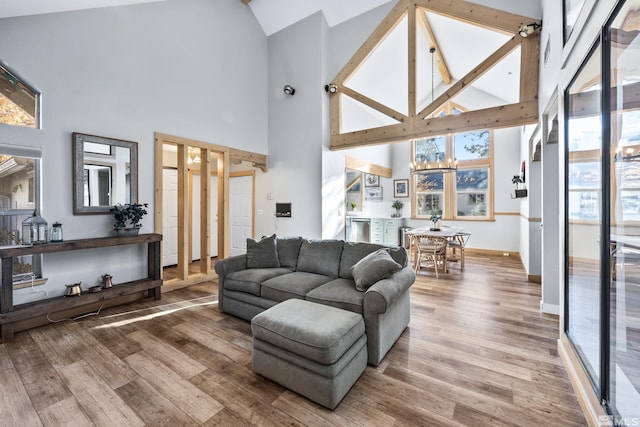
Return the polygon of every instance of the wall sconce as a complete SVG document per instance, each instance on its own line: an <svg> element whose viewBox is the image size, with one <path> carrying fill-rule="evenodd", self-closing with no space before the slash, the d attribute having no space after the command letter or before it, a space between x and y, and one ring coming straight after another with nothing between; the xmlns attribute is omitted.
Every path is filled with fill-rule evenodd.
<svg viewBox="0 0 640 427"><path fill-rule="evenodd" d="M334 84L326 84L324 88L327 93L332 93L330 94L336 93L338 89L336 85Z"/></svg>
<svg viewBox="0 0 640 427"><path fill-rule="evenodd" d="M289 95L292 96L295 94L295 90L291 85L287 84L288 85L285 85L283 90L285 95Z"/></svg>
<svg viewBox="0 0 640 427"><path fill-rule="evenodd" d="M534 33L537 29L542 27L542 25L534 22L532 23L523 25L519 28L518 32L521 37L525 38Z"/></svg>

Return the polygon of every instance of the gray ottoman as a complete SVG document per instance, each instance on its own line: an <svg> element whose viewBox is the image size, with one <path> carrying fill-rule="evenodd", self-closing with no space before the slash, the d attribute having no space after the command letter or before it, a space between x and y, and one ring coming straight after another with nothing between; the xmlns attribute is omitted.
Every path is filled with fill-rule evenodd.
<svg viewBox="0 0 640 427"><path fill-rule="evenodd" d="M251 322L253 338L252 366L254 371L330 409L334 409L365 370L367 363L367 353L365 327L362 315L336 308L298 299L289 299L255 316Z"/></svg>

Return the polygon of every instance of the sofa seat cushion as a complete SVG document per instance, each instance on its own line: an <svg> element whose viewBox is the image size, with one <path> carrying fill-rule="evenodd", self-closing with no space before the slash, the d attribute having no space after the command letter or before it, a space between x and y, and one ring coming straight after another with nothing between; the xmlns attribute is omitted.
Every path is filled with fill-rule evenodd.
<svg viewBox="0 0 640 427"><path fill-rule="evenodd" d="M344 242L339 240L310 240L304 239L300 248L296 270L305 272L314 273L334 278L338 277L341 256Z"/></svg>
<svg viewBox="0 0 640 427"><path fill-rule="evenodd" d="M306 300L354 312L363 315L363 309L364 293L356 290L354 280L339 278L322 285L310 291L306 296Z"/></svg>
<svg viewBox="0 0 640 427"><path fill-rule="evenodd" d="M261 292L261 297L276 301L284 301L291 298L304 299L306 294L311 290L332 280L332 278L327 276L311 273L298 271L274 277L262 283Z"/></svg>
<svg viewBox="0 0 640 427"><path fill-rule="evenodd" d="M261 295L260 287L263 282L274 277L286 274L291 273L291 270L286 268L256 268L254 269L250 269L242 270L231 273L225 278L224 287L228 290L244 292L259 296Z"/></svg>
<svg viewBox="0 0 640 427"><path fill-rule="evenodd" d="M279 303L279 302L270 300L253 295L249 293L235 291L225 290L224 292L225 302L225 306L227 301L234 300L254 306L259 307L264 310L269 308Z"/></svg>
<svg viewBox="0 0 640 427"><path fill-rule="evenodd" d="M255 316L251 323L252 331L254 338L268 343L276 347L298 355L306 359L326 365L332 364L339 360L365 333L365 327L363 317L357 314L336 308L295 299L291 299L281 303Z"/></svg>

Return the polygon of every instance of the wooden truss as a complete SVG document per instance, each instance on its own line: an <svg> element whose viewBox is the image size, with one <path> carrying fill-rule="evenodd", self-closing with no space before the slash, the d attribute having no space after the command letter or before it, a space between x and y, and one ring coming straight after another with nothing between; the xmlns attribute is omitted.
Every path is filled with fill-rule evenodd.
<svg viewBox="0 0 640 427"><path fill-rule="evenodd" d="M459 0L399 0L397 4L333 80L330 84L333 89L330 93L330 125L331 135L330 146L332 150L387 143L457 132L510 127L538 123L538 92L539 31L540 21L533 19ZM417 111L416 102L417 91L416 78L416 28L421 28L430 46L437 47L437 40L427 21L424 10L461 21L504 33L513 37L505 43L421 111ZM396 27L405 16L407 17L408 39L408 114L401 113L350 88L345 84L376 48ZM521 50L519 103L465 112L454 116L430 117L439 107L469 86L519 46ZM350 132L341 133L341 100L343 96L349 97L395 120L397 124ZM446 85L452 81L444 58L436 47L436 65ZM519 28L535 23L534 32L526 37L519 36Z"/></svg>

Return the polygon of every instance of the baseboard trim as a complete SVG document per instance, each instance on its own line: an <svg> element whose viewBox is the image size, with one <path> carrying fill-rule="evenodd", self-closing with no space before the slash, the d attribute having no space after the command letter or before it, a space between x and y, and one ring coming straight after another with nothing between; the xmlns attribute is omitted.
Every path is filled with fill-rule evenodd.
<svg viewBox="0 0 640 427"><path fill-rule="evenodd" d="M560 306L556 304L546 304L542 301L540 301L540 311L547 314L558 315L559 317L560 313Z"/></svg>
<svg viewBox="0 0 640 427"><path fill-rule="evenodd" d="M582 365L565 335L562 333L558 343L558 351L561 359L571 383L588 425L591 427L600 427L599 418L606 415L605 411L599 403L599 400L593 389L586 373L582 367Z"/></svg>
<svg viewBox="0 0 640 427"><path fill-rule="evenodd" d="M508 251L498 250L485 249L471 248L465 248L465 252L470 253L483 255L492 255L513 256L518 257L520 256L519 252Z"/></svg>

